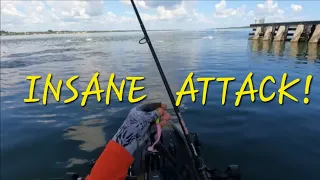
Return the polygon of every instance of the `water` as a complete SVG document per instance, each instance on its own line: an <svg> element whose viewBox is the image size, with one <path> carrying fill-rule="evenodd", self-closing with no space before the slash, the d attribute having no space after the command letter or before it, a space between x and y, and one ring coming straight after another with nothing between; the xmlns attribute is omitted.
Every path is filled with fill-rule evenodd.
<svg viewBox="0 0 320 180"><path fill-rule="evenodd" d="M184 97L180 107L190 131L198 132L203 144L203 156L208 166L223 169L229 164L239 164L245 180L286 179L296 180L305 179L313 180L318 179L318 172L320 164L320 125L319 121L320 107L319 85L320 79L319 46L307 46L306 44L274 43L275 44L247 41L247 31L219 31L215 32L150 32L151 39L172 89L175 92L179 90L184 80L190 72L194 72L194 79L198 77L236 77L235 81L230 82L225 106L221 105L222 84L215 81L210 83L206 105L201 105L202 91L202 83L195 82L195 87L199 89L196 102L192 102L190 97ZM144 76L145 80L137 83L146 88L134 96L148 94L146 101L162 101L169 104L169 100L147 45L139 45L138 42L142 36L141 32L125 33L81 34L77 35L48 35L1 37L1 179L27 179L59 177L69 170L84 175L90 171L87 162L98 157L104 146L113 135L124 119L129 111L135 104L128 103L127 96L130 83L126 83L124 102L119 102L113 93L110 106L105 104L105 93L102 94L102 99L99 104L95 97L90 97L85 107L80 106L82 97L80 93L86 89L88 83L95 72L99 72L100 87L106 90L110 74L115 72L117 85L125 76ZM244 96L239 107L233 106L236 99L235 92L239 90L243 81L250 71L254 73L253 79L255 88L259 89L260 81L266 76L271 75L276 79L276 84L268 82L265 89L266 97L279 89L283 73L288 73L288 81L301 77L301 82L288 90L292 94L300 101L297 103L285 97L283 106L278 104L278 93L275 99L268 103L262 103L257 92L254 104L248 96ZM59 79L63 80L60 102L56 102L50 92L47 106L42 105L43 87L48 73L52 73L52 82L56 86ZM37 103L24 103L23 99L29 96L29 82L25 78L30 75L38 75L43 77L38 81L35 90L35 96L41 100ZM73 94L64 86L67 79L75 75L80 77L73 82L80 95L75 102L68 104L62 102ZM306 75L313 75L310 94L306 96L304 90ZM302 104L305 97L310 99L309 105Z"/></svg>

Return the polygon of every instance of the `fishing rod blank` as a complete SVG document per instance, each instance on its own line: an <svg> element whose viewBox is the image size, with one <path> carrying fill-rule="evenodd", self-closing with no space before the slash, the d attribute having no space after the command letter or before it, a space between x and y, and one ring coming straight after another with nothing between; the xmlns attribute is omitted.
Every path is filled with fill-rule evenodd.
<svg viewBox="0 0 320 180"><path fill-rule="evenodd" d="M175 104L175 99L172 92L164 73L161 66L153 47L149 37L143 23L141 19L138 11L133 0L131 0L131 3L134 9L135 13L137 17L142 30L144 34L144 38L139 41L140 44L142 44L147 43L149 47L156 64L164 84L167 92L169 96L174 109L175 113L177 116L178 120L183 132L189 147L190 151L194 157L197 169L200 171L204 179L207 179L207 176L205 170L206 167L203 162L202 158L199 157L194 145L190 138L188 130L185 124L179 109ZM145 42L143 43L140 41L145 40Z"/></svg>

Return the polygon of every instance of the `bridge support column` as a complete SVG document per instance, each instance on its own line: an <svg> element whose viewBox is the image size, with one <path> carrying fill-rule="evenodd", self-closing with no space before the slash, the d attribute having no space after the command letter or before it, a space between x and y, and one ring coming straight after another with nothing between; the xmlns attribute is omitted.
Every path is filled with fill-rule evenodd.
<svg viewBox="0 0 320 180"><path fill-rule="evenodd" d="M264 36L263 39L265 41L271 40L271 39L273 36L272 32L273 34L273 30L274 26L267 26L265 30Z"/></svg>
<svg viewBox="0 0 320 180"><path fill-rule="evenodd" d="M316 27L313 33L311 39L310 37L309 43L318 43L320 38L320 24L316 25Z"/></svg>
<svg viewBox="0 0 320 180"><path fill-rule="evenodd" d="M299 40L301 36L302 32L303 34L304 29L304 25L300 25L302 24L298 25L294 34L291 40L291 42L299 42Z"/></svg>
<svg viewBox="0 0 320 180"><path fill-rule="evenodd" d="M252 39L254 40L258 40L260 36L260 34L262 31L262 27L261 26L256 28L255 33Z"/></svg>
<svg viewBox="0 0 320 180"><path fill-rule="evenodd" d="M283 41L285 40L288 29L288 26L285 26L283 25L279 27L276 35L274 38L274 41Z"/></svg>

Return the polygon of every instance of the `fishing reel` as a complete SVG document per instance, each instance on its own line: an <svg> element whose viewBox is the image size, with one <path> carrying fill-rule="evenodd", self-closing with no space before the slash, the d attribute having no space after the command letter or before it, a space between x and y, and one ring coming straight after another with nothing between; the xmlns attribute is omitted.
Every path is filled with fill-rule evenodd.
<svg viewBox="0 0 320 180"><path fill-rule="evenodd" d="M241 180L241 176L240 169L238 165L229 165L224 172L223 170L222 172L216 169L211 169L205 166L204 161L200 162L200 163L204 169L206 177L203 179L214 180ZM200 142L198 133L190 133L190 139L193 143L195 147L197 153L200 157L200 152L201 142Z"/></svg>

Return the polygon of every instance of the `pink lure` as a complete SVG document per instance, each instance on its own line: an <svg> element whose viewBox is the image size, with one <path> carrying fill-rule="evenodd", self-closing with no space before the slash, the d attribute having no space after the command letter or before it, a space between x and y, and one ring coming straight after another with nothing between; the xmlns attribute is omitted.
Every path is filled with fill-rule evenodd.
<svg viewBox="0 0 320 180"><path fill-rule="evenodd" d="M154 147L156 143L157 144L160 140L161 135L162 131L160 123L160 119L159 117L156 121L157 134L157 138L155 142L150 146L148 147L148 151L154 152L155 151Z"/></svg>

